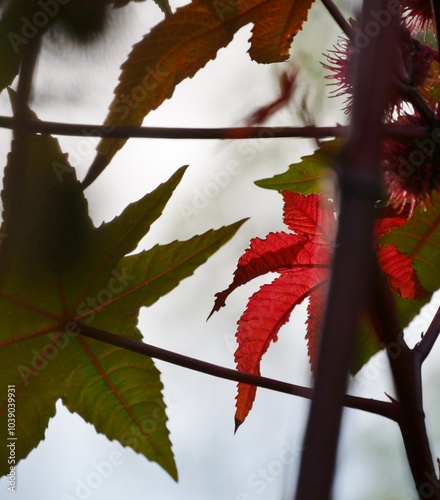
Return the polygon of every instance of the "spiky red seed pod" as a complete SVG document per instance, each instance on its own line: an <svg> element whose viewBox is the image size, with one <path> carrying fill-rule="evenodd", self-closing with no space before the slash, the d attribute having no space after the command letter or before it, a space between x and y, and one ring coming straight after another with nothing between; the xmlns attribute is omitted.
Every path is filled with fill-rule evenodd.
<svg viewBox="0 0 440 500"><path fill-rule="evenodd" d="M417 87L422 86L432 77L431 63L438 58L438 51L420 42L412 37L409 28L401 24L399 32L400 57L396 62L395 72L397 77L403 84ZM322 63L332 74L325 76L336 81L329 85L334 85L338 88L331 92L332 96L347 95L344 109L346 113L350 112L353 94L354 67L359 50L355 49L349 40L340 38L336 47L327 54L327 63ZM390 118L394 110L401 111L402 99L396 95L391 101L387 115Z"/></svg>
<svg viewBox="0 0 440 500"><path fill-rule="evenodd" d="M389 203L399 209L403 209L409 206L411 215L417 204L425 206L430 204L433 191L440 193L440 135L437 129L432 132L431 136L424 139L389 139L383 142L382 163L384 175L384 181L389 197ZM412 115L401 115L395 123L408 126L422 126L426 125L420 117Z"/></svg>
<svg viewBox="0 0 440 500"><path fill-rule="evenodd" d="M408 28L416 34L427 31L431 28L433 20L433 15L431 3L431 0L401 0L404 21Z"/></svg>
<svg viewBox="0 0 440 500"><path fill-rule="evenodd" d="M334 45L334 50L330 50L328 54L324 54L327 59L327 63L322 63L323 67L332 73L324 78L336 80L328 85L337 87L330 93L331 97L336 97L346 95L346 99L344 102L344 109L345 113L349 113L352 107L353 93L353 88L355 52L349 40L340 36L337 43L337 47Z"/></svg>

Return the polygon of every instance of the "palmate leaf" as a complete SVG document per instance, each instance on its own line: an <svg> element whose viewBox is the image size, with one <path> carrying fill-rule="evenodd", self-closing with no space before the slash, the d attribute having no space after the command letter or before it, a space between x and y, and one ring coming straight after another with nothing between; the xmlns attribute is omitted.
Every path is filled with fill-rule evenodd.
<svg viewBox="0 0 440 500"><path fill-rule="evenodd" d="M157 25L134 47L123 65L118 85L105 124L110 127L117 125L141 125L146 115L172 96L177 85L186 78L191 78L211 60L215 58L219 49L227 46L232 40L235 33L242 27L250 23L254 24L249 52L253 59L261 63L281 62L288 58L290 45L294 36L301 28L306 19L313 0L243 0L239 2L231 2L220 0L193 0L190 4L180 8L173 14ZM126 139L115 139L103 138L97 146L98 153L84 181L86 187L99 175L119 149L125 144Z"/></svg>
<svg viewBox="0 0 440 500"><path fill-rule="evenodd" d="M36 3L28 0L18 0L10 2L0 10L0 58L2 70L0 73L0 92L10 85L18 74L23 52L37 35L42 35L50 28L53 21L53 17L48 18L48 22L39 28L34 25L32 20L36 10L41 10L41 8L36 8Z"/></svg>
<svg viewBox="0 0 440 500"><path fill-rule="evenodd" d="M329 275L331 250L335 223L334 206L320 195L312 194L307 196L283 190L284 206L284 222L294 233L271 233L264 239L255 238L239 260L231 285L224 292L217 293L213 311L221 308L232 291L256 277L273 271L281 274L272 283L261 287L250 299L239 321L236 335L238 346L235 356L238 370L259 375L261 359L271 342L276 340L281 326L287 322L293 309L305 299L309 297L306 340L312 369L316 366L317 341L320 331ZM379 264L398 300L398 306L406 302L420 306L420 300L427 295L419 282L409 257L401 253L393 246L378 246L377 251ZM364 318L357 338L356 353L352 368L354 374L374 353L379 351L382 347L371 324ZM257 389L246 384L238 384L238 390L235 420L236 428L243 422L252 407ZM383 236L393 227L406 223L405 214L399 214L388 208L379 211L375 231L377 236ZM410 299L405 301L399 297Z"/></svg>
<svg viewBox="0 0 440 500"><path fill-rule="evenodd" d="M2 288L0 299L0 426L7 428L7 388L14 385L16 393L16 461L25 457L43 439L50 418L54 416L56 403L60 398L69 410L77 413L110 439L115 439L156 462L176 479L177 473L168 433L159 372L150 358L77 335L82 323L141 341L142 336L136 326L140 307L150 305L179 284L234 234L241 222L179 242L156 246L149 250L128 256L161 213L186 169L179 169L166 183L125 209L120 216L96 229L89 217L83 191L57 141L50 136L28 135L24 158L26 169L19 211L11 212L11 176L17 154L15 142L9 156L2 195L5 212L9 220L8 233L2 240L1 258ZM9 474L8 449L3 441L0 453L0 474Z"/></svg>
<svg viewBox="0 0 440 500"><path fill-rule="evenodd" d="M328 179L330 171L329 166L339 151L342 143L340 139L337 139L325 142L311 155L302 157L301 161L290 165L288 170L281 174L276 175L271 178L264 179L254 182L257 186L268 189L273 189L279 191L288 190L306 195L322 193L324 182Z"/></svg>
<svg viewBox="0 0 440 500"><path fill-rule="evenodd" d="M0 92L12 83L18 73L24 51L39 37L43 36L48 31L60 20L66 25L73 24L78 31L87 30L87 23L91 17L98 19L104 16L107 4L117 7L122 7L133 1L144 1L142 0L106 0L91 2L84 0L72 0L62 3L55 0L38 1L30 0L15 0L7 3L0 11L0 58L2 70L0 74ZM165 14L171 14L171 10L167 0L154 0ZM88 11L84 12L86 7Z"/></svg>

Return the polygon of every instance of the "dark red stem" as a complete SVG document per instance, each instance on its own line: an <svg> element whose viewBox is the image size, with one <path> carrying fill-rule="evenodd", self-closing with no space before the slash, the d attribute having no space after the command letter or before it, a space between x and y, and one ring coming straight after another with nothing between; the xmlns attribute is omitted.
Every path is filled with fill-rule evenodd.
<svg viewBox="0 0 440 500"><path fill-rule="evenodd" d="M298 396L309 399L313 398L313 389L292 384L268 378L245 373L203 361L154 346L116 334L74 322L69 322L64 329L68 331L123 348L136 353L158 359L176 365L220 378L249 384L279 392ZM349 408L361 410L375 414L397 421L400 413L399 405L394 402L387 402L346 395L344 399L344 405Z"/></svg>
<svg viewBox="0 0 440 500"><path fill-rule="evenodd" d="M402 331L400 327L393 294L376 260L374 269L375 283L371 297L371 305L370 314L379 336L390 347L387 351L398 399L402 409L398 421L412 474L420 498L440 499L440 485L437 478L433 461L426 429L423 402L421 369L423 361L429 352L438 335L440 324L439 312L434 318L427 332L427 340L413 349L409 348L404 340ZM431 492L428 496L427 490Z"/></svg>
<svg viewBox="0 0 440 500"><path fill-rule="evenodd" d="M353 29L349 23L346 18L332 0L322 0L322 2L330 14L336 22L341 29L350 40L353 34Z"/></svg>
<svg viewBox="0 0 440 500"><path fill-rule="evenodd" d="M380 197L380 128L385 107L389 101L391 82L391 68L395 59L397 20L393 15L389 24L378 33L359 54L355 80L351 132L347 146L339 159L340 213L332 269L331 278L319 349L314 398L312 402L303 447L304 448L295 500L328 500L331 496L331 489L336 459L343 401L359 318L365 306L371 284L372 242L374 217L374 204ZM360 27L363 32L367 23L372 21L371 14L386 9L387 0L364 1Z"/></svg>
<svg viewBox="0 0 440 500"><path fill-rule="evenodd" d="M120 138L188 139L215 140L236 140L257 139L261 140L275 138L313 138L322 139L336 137L347 137L350 129L345 126L332 126L322 127L316 126L286 127L281 126L269 127L265 126L245 127L193 128L153 127L144 127L124 125L111 127L94 124L75 124L38 120L24 120L21 124L22 128L28 132L43 133L64 136ZM427 136L426 127L405 126L394 124L385 124L380 128L384 137L397 137L422 138ZM17 122L12 117L0 116L0 128L12 129Z"/></svg>

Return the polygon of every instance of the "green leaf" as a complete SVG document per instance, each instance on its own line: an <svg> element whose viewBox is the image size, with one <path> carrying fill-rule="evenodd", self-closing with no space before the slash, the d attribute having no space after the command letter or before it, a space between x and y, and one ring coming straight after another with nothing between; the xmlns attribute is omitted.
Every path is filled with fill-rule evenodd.
<svg viewBox="0 0 440 500"><path fill-rule="evenodd" d="M103 28L102 18L105 16L106 2L89 2L89 5L85 0L60 3L56 0L37 2L33 0L12 0L1 10L0 29L0 58L2 71L0 73L0 92L10 85L18 74L23 54L27 47L39 37L43 36L57 21L61 21L68 34L78 38L83 41L87 41L96 32ZM168 0L155 0L155 2L166 15L171 15L171 10ZM113 3L115 7L122 7L134 0L109 0L108 3Z"/></svg>
<svg viewBox="0 0 440 500"><path fill-rule="evenodd" d="M0 59L1 63L0 82L0 92L12 83L18 73L22 57L24 52L29 45L38 36L44 34L51 25L53 17L47 16L47 21L41 27L37 27L32 21L36 11L42 8L36 9L35 3L28 0L15 0L8 3L1 11L0 28Z"/></svg>
<svg viewBox="0 0 440 500"><path fill-rule="evenodd" d="M150 358L93 340L79 337L74 340L76 347L66 350L65 363L71 375L67 377L62 398L63 402L68 409L82 416L85 421L93 423L97 431L131 448L156 462L174 478L177 479L177 472L167 430L165 424L167 420L162 394L163 385L160 380L160 374Z"/></svg>
<svg viewBox="0 0 440 500"><path fill-rule="evenodd" d="M406 254L411 258L413 265L421 284L428 293L424 299L416 300L403 299L394 294L400 325L404 329L420 312L421 308L429 302L434 292L440 288L440 272L436 264L440 256L440 197L433 192L431 205L425 209L419 205L406 223L398 227L394 227L378 241L382 245L395 245L400 252ZM366 320L362 325L357 339L356 350L351 372L356 373L370 357L383 348L375 336L371 326Z"/></svg>
<svg viewBox="0 0 440 500"><path fill-rule="evenodd" d="M369 320L365 316L361 322L357 335L351 370L351 374L356 374L369 360L374 355L384 348L384 345L379 341ZM425 299L415 300L403 299L396 294L394 294L395 303L398 317L401 328L406 328L413 319L419 314L422 307L429 302L433 294L429 294ZM398 346L393 346L398 349Z"/></svg>
<svg viewBox="0 0 440 500"><path fill-rule="evenodd" d="M393 228L390 232L381 239L381 244L396 245L399 251L408 255L413 261L422 286L427 290L433 292L440 288L440 269L438 265L440 254L440 198L434 191L432 194L432 203L425 209L419 206L414 212L412 217L402 226Z"/></svg>
<svg viewBox="0 0 440 500"><path fill-rule="evenodd" d="M140 307L151 305L178 285L181 280L193 274L194 270L202 264L218 249L230 239L244 222L244 220L228 226L223 227L217 230L210 230L203 234L195 236L187 241L175 241L166 245L156 245L149 250L122 258L117 266L106 279L113 280L111 286L107 286L108 290L112 287L114 291L107 298L103 295L102 300L92 301L93 293L84 294L80 297L81 301L78 305L75 320L94 327L115 332L127 332L126 324L135 325ZM106 314L101 314L101 309L105 309ZM102 286L107 285L105 281Z"/></svg>
<svg viewBox="0 0 440 500"><path fill-rule="evenodd" d="M8 385L15 389L16 439L15 457L17 462L27 456L43 439L50 418L55 415L55 404L60 398L70 411L77 413L110 439L115 439L161 465L174 478L178 478L170 443L159 372L150 358L77 335L82 323L141 341L142 336L137 327L139 307L151 305L189 276L238 230L241 222L197 236L187 241L155 246L150 250L127 256L145 235L154 221L158 219L170 197L182 178L185 168L181 168L165 183L125 209L120 216L95 228L88 214L87 203L73 168L69 165L56 140L50 136L29 134L23 156L26 169L21 184L21 195L19 207L11 201L14 163L18 153L15 142L8 159L2 196L10 230L4 235L5 223L0 230L4 237L1 241L0 268L4 270L0 300L0 427L7 429L8 408L7 395ZM8 448L2 445L0 453L0 475L9 473Z"/></svg>
<svg viewBox="0 0 440 500"><path fill-rule="evenodd" d="M194 0L190 4L180 8L173 14L157 25L140 42L135 45L122 67L119 84L115 90L115 95L105 122L110 127L117 125L141 125L145 116L172 96L177 85L187 78L191 78L211 60L215 58L219 49L228 45L237 31L251 21L254 25L249 53L254 60L261 63L280 62L288 58L290 45L294 36L301 29L313 0L281 0L276 2L264 0L243 0L239 2L231 2L219 0ZM103 138L97 146L98 153L84 181L84 185L88 186L104 169L116 153L125 143L127 139L113 139Z"/></svg>
<svg viewBox="0 0 440 500"><path fill-rule="evenodd" d="M331 166L335 156L339 151L342 143L340 139L336 139L331 141L323 142L320 148L315 151L312 155L302 157L301 161L290 165L288 170L271 178L264 179L254 182L257 186L268 189L273 189L279 191L287 190L304 194L305 195L322 193L323 189L323 183L328 180Z"/></svg>

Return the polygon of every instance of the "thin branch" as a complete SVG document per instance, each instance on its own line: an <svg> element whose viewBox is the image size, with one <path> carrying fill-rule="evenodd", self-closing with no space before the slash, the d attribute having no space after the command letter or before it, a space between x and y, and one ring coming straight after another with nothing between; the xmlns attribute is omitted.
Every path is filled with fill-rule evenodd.
<svg viewBox="0 0 440 500"><path fill-rule="evenodd" d="M321 139L337 137L346 137L349 131L348 127L339 125L325 127L313 126L289 127L277 126L273 127L261 126L252 127L190 128L157 127L121 126L109 126L94 124L76 124L38 120L27 120L22 122L21 127L28 132L50 134L62 136L121 138L183 139L218 140L268 139L275 138L312 138ZM406 126L395 124L384 124L381 129L381 133L386 137L423 138L427 136L426 128L418 126ZM16 123L13 117L0 116L0 128L13 129Z"/></svg>
<svg viewBox="0 0 440 500"><path fill-rule="evenodd" d="M418 345L414 349L420 353L422 363L427 357L431 351L440 333L440 306L432 321L423 337Z"/></svg>
<svg viewBox="0 0 440 500"><path fill-rule="evenodd" d="M116 334L77 323L69 322L65 329L72 332L143 355L158 359L176 365L220 378L248 384L287 394L293 395L308 399L313 398L313 389L292 384L268 378L245 373L210 363L147 344ZM344 405L349 408L361 410L382 416L395 421L399 419L399 406L394 402L388 402L346 395L344 399Z"/></svg>
<svg viewBox="0 0 440 500"><path fill-rule="evenodd" d="M92 124L75 124L45 121L28 121L21 125L28 131L66 136L76 136L106 138L141 138L164 139L184 139L231 140L281 138L301 137L306 138L321 138L345 136L348 128L343 126L325 127L308 126L304 127L269 127L265 126L243 127L195 128L153 127L144 127L125 125L111 126ZM14 119L10 117L0 116L0 128L14 128Z"/></svg>
<svg viewBox="0 0 440 500"><path fill-rule="evenodd" d="M423 352L427 355L433 342L438 334L439 318L436 317L430 327L431 331L427 342L422 350L409 348L404 340L398 317L393 293L381 270L376 258L373 274L375 283L370 299L370 314L372 318L380 339L384 341L387 346L387 351L399 402L401 406L401 412L398 421L410 467L419 495L423 498L422 492L428 476L435 492L429 498L440 499L440 492L427 434L423 404L422 381L421 372Z"/></svg>
<svg viewBox="0 0 440 500"><path fill-rule="evenodd" d="M436 128L439 124L438 120L434 111L425 100L417 88L410 85L403 84L400 82L396 82L396 85L402 96L409 101L420 114L431 128Z"/></svg>
<svg viewBox="0 0 440 500"><path fill-rule="evenodd" d="M353 33L354 33L353 29L345 17L339 9L332 0L322 0L322 2L330 14L348 38L351 39L353 38Z"/></svg>

